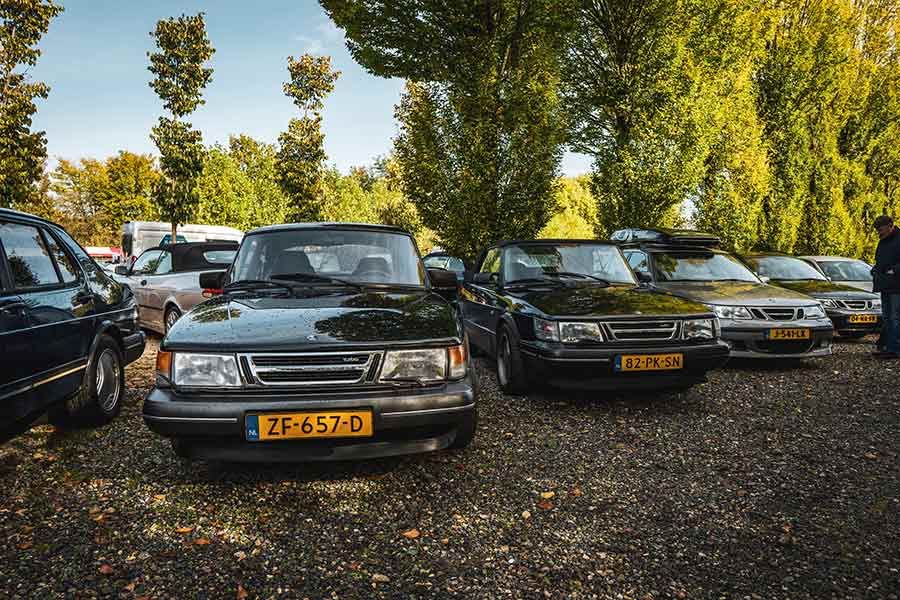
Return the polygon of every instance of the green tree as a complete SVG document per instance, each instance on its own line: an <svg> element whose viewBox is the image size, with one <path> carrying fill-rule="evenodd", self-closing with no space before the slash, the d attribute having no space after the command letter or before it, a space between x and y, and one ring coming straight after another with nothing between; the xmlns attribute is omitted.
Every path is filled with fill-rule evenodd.
<svg viewBox="0 0 900 600"><path fill-rule="evenodd" d="M157 187L156 200L162 217L172 223L172 239L176 238L178 224L188 222L194 215L200 200L197 189L199 177L203 170L204 152L201 133L192 129L191 124L180 120L204 103L202 92L211 79L212 69L204 66L214 53L206 33L203 12L195 16L183 16L159 21L151 35L160 51L147 54L150 60L149 70L156 76L150 83L172 117L160 117L156 126L152 129L151 137L161 152L160 166L164 176Z"/></svg>
<svg viewBox="0 0 900 600"><path fill-rule="evenodd" d="M582 176L577 178L565 177L561 178L557 193L556 212L536 237L548 239L590 239L595 236L597 217L597 204L590 191L590 176Z"/></svg>
<svg viewBox="0 0 900 600"><path fill-rule="evenodd" d="M258 141L246 135L230 136L228 150L228 154L236 163L241 172L249 179L252 190L252 204L247 229L275 223L285 223L290 208L288 200L278 185L277 176L277 152L274 145Z"/></svg>
<svg viewBox="0 0 900 600"><path fill-rule="evenodd" d="M415 204L424 225L435 231L443 248L464 256L474 256L483 246L505 237L533 237L553 213L554 189L565 139L565 119L558 101L558 57L565 39L569 3L563 0L485 0L439 3L422 0L319 0L336 24L345 31L349 50L357 62L376 75L410 79L396 114L402 127L395 141L395 157L401 167L404 192Z"/></svg>
<svg viewBox="0 0 900 600"><path fill-rule="evenodd" d="M324 149L324 135L321 131L321 111L324 106L324 99L333 89L340 72L332 71L330 58L326 56L317 57L303 55L296 59L292 56L288 56L288 70L291 78L283 87L285 93L303 113L302 117L290 120L287 131L280 134L277 155L277 176L280 187L292 204L288 217L294 221L312 221L320 219L325 201L323 185L323 168L327 156Z"/></svg>
<svg viewBox="0 0 900 600"><path fill-rule="evenodd" d="M28 68L35 65L41 54L37 44L48 29L50 22L64 9L51 0L0 0L0 206L30 210L32 204L39 203L42 197L35 185L41 178L46 157L46 139L44 131L31 131L32 120L37 108L34 100L48 98L50 88L45 83L32 81L28 74Z"/></svg>
<svg viewBox="0 0 900 600"><path fill-rule="evenodd" d="M105 218L105 227L117 239L123 225L126 221L143 220L157 220L159 216L158 209L153 200L153 194L159 183L161 175L152 156L121 151L117 155L107 159L105 163L108 183L108 187L102 200Z"/></svg>

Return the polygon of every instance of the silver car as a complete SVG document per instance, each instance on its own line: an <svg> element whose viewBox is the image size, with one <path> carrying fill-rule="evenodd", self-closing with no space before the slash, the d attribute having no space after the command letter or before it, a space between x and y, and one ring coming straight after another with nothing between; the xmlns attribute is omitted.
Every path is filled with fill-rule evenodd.
<svg viewBox="0 0 900 600"><path fill-rule="evenodd" d="M659 244L640 244L622 249L639 279L653 287L709 306L719 316L722 337L730 346L730 355L737 358L798 359L831 355L831 344L834 333L832 325L819 301L800 293L766 284L736 257L728 253L710 248Z"/></svg>
<svg viewBox="0 0 900 600"><path fill-rule="evenodd" d="M871 273L872 265L858 259L833 256L802 256L801 258L814 266L834 283L854 287L869 292L873 291L873 279Z"/></svg>
<svg viewBox="0 0 900 600"><path fill-rule="evenodd" d="M116 272L132 290L138 304L140 326L160 333L165 334L180 317L212 294L214 290L204 290L199 284L200 273L227 269L232 263L238 247L237 242L199 242L163 245L143 252L130 267L117 267Z"/></svg>

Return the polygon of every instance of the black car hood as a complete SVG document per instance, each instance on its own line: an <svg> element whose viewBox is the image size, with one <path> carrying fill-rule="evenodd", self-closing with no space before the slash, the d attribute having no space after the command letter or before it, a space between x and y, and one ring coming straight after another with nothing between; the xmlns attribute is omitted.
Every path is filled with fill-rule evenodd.
<svg viewBox="0 0 900 600"><path fill-rule="evenodd" d="M662 282L655 284L657 288L706 304L737 305L750 306L767 305L778 305L795 306L804 301L809 302L808 296L781 287L759 283L730 281L686 282Z"/></svg>
<svg viewBox="0 0 900 600"><path fill-rule="evenodd" d="M873 299L875 295L853 287L829 281L817 280L771 280L772 285L781 287L819 298Z"/></svg>
<svg viewBox="0 0 900 600"><path fill-rule="evenodd" d="M199 305L181 318L169 332L163 344L165 350L283 351L324 349L351 345L402 345L429 342L448 342L462 338L454 310L444 299L430 292L414 290L399 292L367 292L302 298L257 296L222 296Z"/></svg>
<svg viewBox="0 0 900 600"><path fill-rule="evenodd" d="M664 293L648 289L625 285L615 285L607 287L590 284L581 284L567 287L531 289L520 291L510 291L507 297L514 302L518 298L547 315L560 317L567 316L629 316L634 315L649 316L693 314L707 314L710 310L700 304Z"/></svg>

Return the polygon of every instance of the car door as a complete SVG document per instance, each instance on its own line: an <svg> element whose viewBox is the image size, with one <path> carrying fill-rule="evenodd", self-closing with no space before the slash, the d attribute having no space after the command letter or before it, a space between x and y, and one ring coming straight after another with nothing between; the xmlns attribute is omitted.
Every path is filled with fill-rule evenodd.
<svg viewBox="0 0 900 600"><path fill-rule="evenodd" d="M162 251L158 249L151 249L142 253L135 261L128 273L128 284L134 294L136 302L138 306L139 318L142 326L152 327L153 319L153 315L149 303L147 288L148 281L147 274L154 271L157 263L161 256Z"/></svg>
<svg viewBox="0 0 900 600"><path fill-rule="evenodd" d="M6 337L4 357L12 361L15 369L11 386L17 389L29 388L34 392L26 394L28 406L19 405L13 408L18 417L25 417L24 410L41 411L78 390L81 383L94 330L94 297L87 289L83 274L77 264L44 227L33 223L7 221L0 223L5 269L13 292L23 306L25 321L16 319L21 328Z"/></svg>
<svg viewBox="0 0 900 600"><path fill-rule="evenodd" d="M461 296L461 304L465 325L471 341L480 348L493 352L494 346L497 321L501 312L500 304L498 297L498 289L501 267L501 250L497 248L491 248L485 254L483 259L476 269L475 274L491 274L491 281L476 281L474 276L464 284Z"/></svg>
<svg viewBox="0 0 900 600"><path fill-rule="evenodd" d="M144 301L146 309L147 321L152 324L153 328L161 331L165 331L164 317L165 302L173 288L173 260L172 253L164 250L159 254L158 258L149 262L142 277L141 283L144 294Z"/></svg>

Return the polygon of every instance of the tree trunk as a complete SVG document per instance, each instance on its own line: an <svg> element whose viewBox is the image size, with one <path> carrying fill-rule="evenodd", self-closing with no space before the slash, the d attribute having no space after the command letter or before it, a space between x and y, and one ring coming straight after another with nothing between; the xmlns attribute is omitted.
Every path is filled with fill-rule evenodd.
<svg viewBox="0 0 900 600"><path fill-rule="evenodd" d="M171 230L171 238L170 243L174 244L177 243L177 223L173 222L172 221Z"/></svg>

